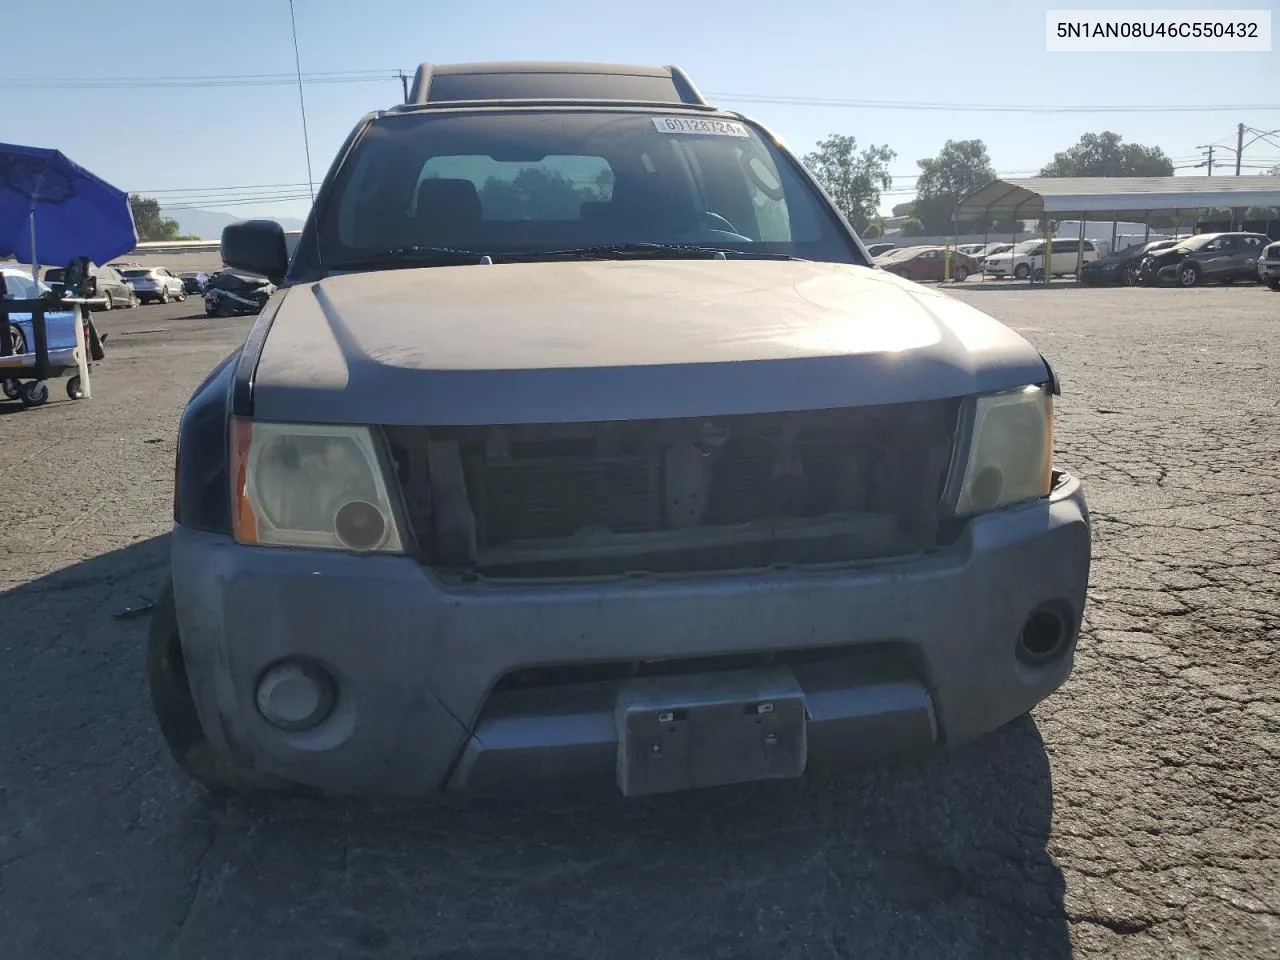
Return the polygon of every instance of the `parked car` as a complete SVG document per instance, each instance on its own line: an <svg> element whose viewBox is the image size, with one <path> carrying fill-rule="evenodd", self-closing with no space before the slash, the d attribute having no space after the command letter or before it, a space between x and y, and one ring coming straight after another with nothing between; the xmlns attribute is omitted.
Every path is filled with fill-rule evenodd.
<svg viewBox="0 0 1280 960"><path fill-rule="evenodd" d="M1052 465L1054 371L1030 342L969 304L877 269L799 159L753 119L707 105L679 69L550 63L533 70L474 64L419 68L409 104L368 115L343 144L291 261L280 225L254 219L224 228L223 261L280 286L240 347L208 374L181 416L168 584L157 597L147 656L157 723L181 766L211 789L306 787L327 793L531 794L541 786L616 790L628 796L799 775L809 766L970 741L1023 715L1070 676L1090 568L1090 520L1079 481ZM483 191L491 176L557 169L546 157L605 187L590 200Z"/></svg>
<svg viewBox="0 0 1280 960"><path fill-rule="evenodd" d="M1010 250L1003 253L988 255L983 264L984 274L996 277L1011 277L1022 280L1043 278L1045 266L1044 239L1030 239L1014 245ZM1099 252L1092 240L1073 238L1051 239L1049 274L1053 277L1075 274L1080 260L1087 264L1099 259Z"/></svg>
<svg viewBox="0 0 1280 960"><path fill-rule="evenodd" d="M207 316L232 316L258 313L266 304L275 287L263 277L249 275L230 270L215 272L209 279L204 294L205 311Z"/></svg>
<svg viewBox="0 0 1280 960"><path fill-rule="evenodd" d="M891 242L878 242L867 245L867 248L872 257L876 257L895 248L895 243Z"/></svg>
<svg viewBox="0 0 1280 960"><path fill-rule="evenodd" d="M186 299L187 292L183 281L167 269L162 267L128 268L121 273L142 303L152 302L167 303L172 299L182 301Z"/></svg>
<svg viewBox="0 0 1280 960"><path fill-rule="evenodd" d="M1184 239L1173 245L1145 256L1139 269L1140 281L1149 284L1176 284L1189 287L1208 282L1228 283L1241 280L1255 281L1257 274L1257 264L1263 250L1270 242L1266 235L1238 232L1201 234Z"/></svg>
<svg viewBox="0 0 1280 960"><path fill-rule="evenodd" d="M1268 286L1274 291L1280 292L1280 242L1274 242L1264 248L1257 264L1258 276L1260 281Z"/></svg>
<svg viewBox="0 0 1280 960"><path fill-rule="evenodd" d="M983 248L974 254L975 258L980 264L984 264L987 258L994 254L1003 253L1012 249L1014 244L1010 242L992 242L984 245Z"/></svg>
<svg viewBox="0 0 1280 960"><path fill-rule="evenodd" d="M1079 282L1088 285L1136 285L1139 281L1138 273L1144 256L1169 248L1179 243L1177 239L1163 239L1133 245L1094 262L1085 264L1079 276Z"/></svg>
<svg viewBox="0 0 1280 960"><path fill-rule="evenodd" d="M943 280L946 255L944 247L919 247L901 256L880 262L882 268L910 280L921 282L938 282ZM971 275L978 273L980 267L974 257L954 249L951 254L951 278L956 282L963 282Z"/></svg>
<svg viewBox="0 0 1280 960"><path fill-rule="evenodd" d="M138 306L139 301L133 289L120 273L114 267L90 265L86 281L87 289L87 297L93 300L89 308L96 310L111 310L117 307L134 308ZM45 271L44 282L55 291L60 292L63 286L65 268L53 267Z"/></svg>
<svg viewBox="0 0 1280 960"><path fill-rule="evenodd" d="M186 294L204 294L209 277L209 275L202 272L184 272L179 274L179 278L182 280Z"/></svg>

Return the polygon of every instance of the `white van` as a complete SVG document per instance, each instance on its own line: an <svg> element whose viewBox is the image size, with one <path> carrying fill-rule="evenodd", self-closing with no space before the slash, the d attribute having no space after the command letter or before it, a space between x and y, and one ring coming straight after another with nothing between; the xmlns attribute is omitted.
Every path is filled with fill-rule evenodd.
<svg viewBox="0 0 1280 960"><path fill-rule="evenodd" d="M1041 276L1044 266L1044 239L1038 238L1017 243L1012 250L988 256L983 264L983 275L997 277L1012 277L1023 280ZM1073 238L1052 238L1051 262L1049 272L1051 276L1062 276L1076 273L1082 249L1084 262L1093 262L1101 257L1094 240Z"/></svg>

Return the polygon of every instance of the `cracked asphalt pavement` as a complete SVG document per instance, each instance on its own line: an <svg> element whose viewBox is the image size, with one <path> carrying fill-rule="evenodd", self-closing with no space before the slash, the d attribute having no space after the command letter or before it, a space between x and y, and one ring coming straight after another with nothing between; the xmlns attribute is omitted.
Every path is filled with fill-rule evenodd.
<svg viewBox="0 0 1280 960"><path fill-rule="evenodd" d="M9 958L285 958L906 957L1280 958L1280 386L1280 297L1261 288L1034 290L970 282L956 294L1021 330L1054 361L1065 390L1057 409L1057 462L1083 476L1095 524L1095 557L1086 626L1072 680L1030 716L968 748L794 781L639 801L441 806L293 801L211 803L178 774L153 727L144 679L145 608L164 578L176 423L182 404L206 372L244 337L249 320L206 320L190 303L97 316L110 336L89 403L55 399L38 410L0 402L0 868L0 957Z"/></svg>

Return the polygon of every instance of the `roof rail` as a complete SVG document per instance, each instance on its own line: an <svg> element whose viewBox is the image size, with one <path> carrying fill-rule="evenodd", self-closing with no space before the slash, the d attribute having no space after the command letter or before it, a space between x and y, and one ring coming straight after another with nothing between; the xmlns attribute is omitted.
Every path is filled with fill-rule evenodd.
<svg viewBox="0 0 1280 960"><path fill-rule="evenodd" d="M613 64L541 62L495 62L491 63L441 64L422 63L418 66L406 103L415 106L439 103L536 100L629 101L713 108L679 66L650 67Z"/></svg>

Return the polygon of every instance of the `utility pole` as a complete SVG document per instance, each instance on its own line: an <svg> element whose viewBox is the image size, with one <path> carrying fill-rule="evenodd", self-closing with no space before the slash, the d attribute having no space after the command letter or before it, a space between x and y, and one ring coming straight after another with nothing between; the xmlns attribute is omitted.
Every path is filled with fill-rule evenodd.
<svg viewBox="0 0 1280 960"><path fill-rule="evenodd" d="M1235 153L1236 157L1235 168L1235 176L1241 176L1241 166L1243 147L1243 139L1246 125L1242 122L1238 124L1237 137L1237 147Z"/></svg>
<svg viewBox="0 0 1280 960"><path fill-rule="evenodd" d="M401 70L398 75L402 84L403 92L403 102L407 104L409 101L408 76Z"/></svg>
<svg viewBox="0 0 1280 960"><path fill-rule="evenodd" d="M1197 164L1198 167L1207 165L1208 171L1208 176L1212 176L1213 172L1214 158L1214 151L1217 145L1200 145L1196 148L1202 150L1207 150L1207 163Z"/></svg>

